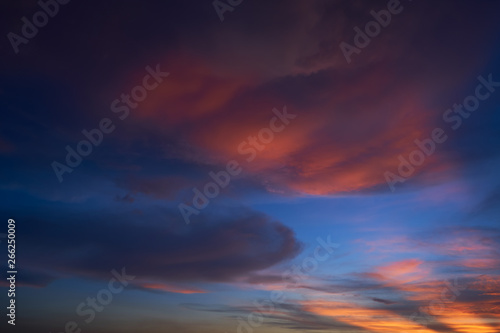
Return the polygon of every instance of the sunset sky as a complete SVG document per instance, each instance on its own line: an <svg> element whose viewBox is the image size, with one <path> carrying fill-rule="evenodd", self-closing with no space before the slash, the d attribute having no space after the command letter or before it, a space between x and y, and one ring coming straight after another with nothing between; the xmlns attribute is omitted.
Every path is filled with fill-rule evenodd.
<svg viewBox="0 0 500 333"><path fill-rule="evenodd" d="M0 76L0 212L1 332L136 333L298 333L500 333L500 52L500 2L484 0L269 0L201 0L89 1L23 0L0 4L1 49ZM7 324L7 219L16 221L16 326ZM26 27L45 9L47 20L33 31Z"/></svg>

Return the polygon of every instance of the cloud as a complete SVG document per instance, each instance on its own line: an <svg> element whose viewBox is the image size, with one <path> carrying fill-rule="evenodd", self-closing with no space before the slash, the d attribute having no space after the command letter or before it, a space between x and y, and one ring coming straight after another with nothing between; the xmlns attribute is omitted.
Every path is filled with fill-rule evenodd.
<svg viewBox="0 0 500 333"><path fill-rule="evenodd" d="M396 302L391 301L383 299L377 298L372 298L373 301L384 304L389 305L396 304Z"/></svg>
<svg viewBox="0 0 500 333"><path fill-rule="evenodd" d="M175 0L175 11L157 9L158 3L136 7L105 5L114 9L117 16L133 14L137 23L149 27L147 39L143 34L129 33L127 41L115 37L124 31L131 32L131 27L115 17L110 25L108 14L92 13L96 23L108 27L99 32L99 54L94 54L95 35L69 30L68 35L78 36L82 47L58 51L41 46L42 54L36 55L48 63L42 67L32 64L34 76L48 74L63 82L77 76L78 101L60 101L59 86L53 87L42 81L29 81L30 90L16 81L13 90L21 96L48 86L53 88L44 109L23 104L23 113L11 113L12 130L1 142L16 142L16 151L25 151L35 142L41 155L17 156L10 172L23 165L64 159L64 145L80 141L82 125L87 128L105 115L113 118L121 126L87 159L92 162L78 168L78 173L103 173L128 168L140 174L131 186L139 193L156 198L175 198L179 189L171 178L176 167L199 168L224 165L230 158L243 158L237 151L238 144L267 125L274 107L281 108L285 105L299 117L246 167L244 176L264 190L285 195L326 195L386 190L384 172L397 170L399 154L408 155L415 147L414 140L428 137L452 99L444 98L453 95L470 79L475 79L484 61L481 57L460 56L455 49L487 50L486 43L491 38L485 15L493 15L494 11L485 6L447 2L437 4L405 3L405 9L349 66L342 57L339 42L353 39L353 27L371 20L370 9L383 9L387 3L375 4L369 1L295 1L266 2L265 9L259 4L246 4L234 13L240 19L228 19L221 25L215 12ZM151 58L172 74L133 111L127 123L119 121L109 109L110 102L139 83ZM465 161L444 153L430 156L414 176L436 172L447 175ZM117 61L118 55L127 53L131 44L144 45L133 60ZM168 160L169 168L155 177L147 176L148 167ZM61 70L59 54L66 54L79 66L69 66L76 71ZM82 5L75 5L74 13L89 13L90 9ZM463 26L472 18L480 17L477 27ZM91 73L109 73L98 83ZM449 14L448 6L460 6L461 10ZM67 113L68 109L78 110L76 119ZM190 24L179 18L188 14ZM86 59L100 59L90 66ZM40 143L39 132L46 138ZM27 99L39 100L38 96L34 95ZM420 26L423 16L427 25ZM438 26L441 35L434 34Z"/></svg>
<svg viewBox="0 0 500 333"><path fill-rule="evenodd" d="M347 303L331 301L307 301L303 303L304 308L308 311L317 315L331 317L338 321L344 322L351 325L359 327L371 332L397 333L402 332L418 332L433 333L434 331L423 327L408 319L386 310L365 307L356 305L352 303Z"/></svg>
<svg viewBox="0 0 500 333"><path fill-rule="evenodd" d="M224 213L214 214L207 213L191 226L186 226L176 212L146 213L139 215L124 213L100 215L86 214L82 215L66 214L40 213L44 218L19 214L16 218L24 221L18 232L18 237L24 239L27 244L18 255L27 268L44 272L49 272L58 277L78 276L87 278L108 279L110 270L125 267L128 274L137 276L138 286L155 289L175 289L178 282L230 282L247 275L252 274L292 258L299 253L301 246L291 229L263 214L246 209L226 209ZM185 290L194 289L188 286Z"/></svg>
<svg viewBox="0 0 500 333"><path fill-rule="evenodd" d="M381 280L388 281L396 281L399 283L405 283L410 282L424 278L428 275L428 271L422 268L421 266L424 262L418 259L410 259L392 263L377 268L375 276L380 277Z"/></svg>
<svg viewBox="0 0 500 333"><path fill-rule="evenodd" d="M159 140L175 137L175 143L161 150L166 158L174 157L191 164L222 165L232 158L244 159L238 154L237 145L267 125L272 116L271 109L287 105L290 112L300 116L260 153L255 161L245 166L245 176L270 192L288 194L328 195L342 193L365 192L385 188L384 171L397 171L399 155L408 156L416 147L414 140L428 138L435 126L443 126L440 116L449 105L440 101L439 96L454 94L480 61L462 63L448 43L458 43L457 39L443 42L442 38L429 33L422 48L415 47L414 42L420 32L413 29L425 13L427 23L425 30L440 24L443 18L437 14L445 10L447 6L434 4L431 11L427 5L405 4L407 8L362 54L354 65L347 65L337 44L354 36L352 28L358 23L355 18L370 18L369 12L373 4L367 1L353 3L317 1L306 3L293 1L267 5L281 12L279 21L260 12L261 25L249 31L245 23L259 8L249 4L241 21L228 22L229 28L202 31L202 37L191 37L198 42L203 39L211 42L210 48L192 49L190 44L181 50L166 52L163 63L173 74L134 112L137 120L158 135ZM414 175L440 173L439 182L461 163L451 156L444 154L428 156L423 168L418 168ZM463 21L461 15L449 15L445 30L453 34ZM465 33L463 43L480 46L481 42ZM426 52L424 46L436 48L431 55ZM421 71L422 66L432 67L433 71ZM277 38L261 38L264 33ZM245 60L250 53L255 61ZM261 46L254 45L256 35Z"/></svg>

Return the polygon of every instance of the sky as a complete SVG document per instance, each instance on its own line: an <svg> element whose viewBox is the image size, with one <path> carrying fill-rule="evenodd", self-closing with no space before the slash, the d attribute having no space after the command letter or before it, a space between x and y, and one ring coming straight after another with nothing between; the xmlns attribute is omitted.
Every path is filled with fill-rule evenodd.
<svg viewBox="0 0 500 333"><path fill-rule="evenodd" d="M0 171L1 332L184 333L290 333L297 332L374 333L500 333L500 150L500 39L499 2L484 0L431 1L393 0L262 0L132 1L25 0L0 3L1 53L0 74ZM15 296L10 296L8 231L15 224ZM15 321L7 308L14 299Z"/></svg>

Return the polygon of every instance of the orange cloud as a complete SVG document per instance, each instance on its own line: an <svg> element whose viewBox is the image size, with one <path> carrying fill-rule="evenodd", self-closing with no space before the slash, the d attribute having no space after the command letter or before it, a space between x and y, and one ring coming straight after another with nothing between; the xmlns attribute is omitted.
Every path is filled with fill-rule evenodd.
<svg viewBox="0 0 500 333"><path fill-rule="evenodd" d="M379 267L376 269L376 273L380 280L388 282L392 284L396 283L398 284L402 284L422 279L429 275L429 270L425 269L421 267L424 262L418 259L410 259L391 263L391 264Z"/></svg>
<svg viewBox="0 0 500 333"><path fill-rule="evenodd" d="M310 5L290 4L294 24L286 29L272 29L273 43L269 44L255 38L254 32L245 36L244 43L233 39L235 35L218 31L207 53L183 51L165 57L163 68L172 74L144 103L137 112L140 119L149 121L164 131L175 131L187 145L196 147L197 153L184 158L196 160L201 154L214 163L223 163L237 155L237 144L267 125L273 107L288 105L290 111L300 115L292 125L276 137L246 170L249 175L267 180L269 190L281 191L285 190L307 194L322 195L365 190L385 183L384 172L397 170L399 153L406 157L415 147L413 140L429 137L442 110L436 109L429 103L446 90L456 86L475 63L469 59L466 68L451 65L452 55L440 39L431 39L441 51L432 55L440 60L435 71L421 71L420 65L433 63L426 53L421 54L422 60L416 55L414 46L408 37L415 33L413 27L419 16L410 16L403 27L404 32L387 33L352 65L347 65L340 52L332 52L340 39L345 38L344 30L351 31L351 24L342 19L343 15L338 10L338 20L322 21L325 17L321 9L309 8L307 18L294 16ZM447 170L454 167L436 154L427 158L424 166L418 168L414 176L425 170ZM440 16L434 11L428 22L441 22ZM478 43L477 39L470 38L470 42ZM406 59L401 64L396 59Z"/></svg>
<svg viewBox="0 0 500 333"><path fill-rule="evenodd" d="M324 316L331 317L338 321L342 322L365 329L371 332L396 333L406 332L435 333L435 331L427 328L414 322L407 318L401 316L390 311L381 309L373 309L348 303L328 301L310 301L302 303L305 310L314 314Z"/></svg>
<svg viewBox="0 0 500 333"><path fill-rule="evenodd" d="M175 58L170 65L183 74L176 79L174 72L146 101L137 115L142 119L154 121L155 125L168 130L180 130L179 135L185 143L192 147L201 155L215 163L224 163L234 158L244 161L245 156L238 154L238 145L250 135L255 135L263 128L269 126L269 121L274 115L270 110L287 105L290 113L298 115L283 132L275 133L275 139L260 152L255 160L245 165L246 173L258 177L265 177L270 189L318 195L364 190L385 183L384 172L397 170L399 153L406 156L416 148L413 140L428 137L433 127L429 118L430 110L421 103L422 95L408 85L393 87L390 94L385 88L394 84L395 77L388 77L383 70L371 71L359 78L355 85L342 85L332 73L326 75L329 83L320 89L332 89L330 94L312 91L308 92L306 107L282 97L286 83L273 83L264 91L257 83L242 77L220 77L197 58L184 57L180 60ZM289 82L309 81L314 79L305 77L288 77ZM202 159L192 154L183 158L198 160ZM427 158L427 165L436 159L433 155Z"/></svg>
<svg viewBox="0 0 500 333"><path fill-rule="evenodd" d="M494 327L495 324L500 316L497 314L493 316L490 314L486 316L483 313L481 316L473 314L480 308L481 304L475 303L455 303L457 304L446 305L446 309L436 316L439 320L441 322L452 328L455 332L466 333L474 332L475 333L498 333L498 326ZM482 306L491 306L491 304L482 304Z"/></svg>
<svg viewBox="0 0 500 333"><path fill-rule="evenodd" d="M162 63L162 70L168 71L172 74L154 90L134 112L136 116L142 119L152 119L164 129L176 129L180 125L208 118L220 112L223 107L234 98L238 91L252 84L249 78L239 77L224 77L213 71L205 61L200 58L183 52L167 57Z"/></svg>

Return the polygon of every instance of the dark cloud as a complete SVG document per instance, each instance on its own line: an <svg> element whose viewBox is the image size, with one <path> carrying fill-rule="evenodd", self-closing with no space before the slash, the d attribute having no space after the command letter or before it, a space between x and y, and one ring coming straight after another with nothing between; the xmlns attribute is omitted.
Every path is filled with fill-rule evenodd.
<svg viewBox="0 0 500 333"><path fill-rule="evenodd" d="M398 303L396 302L395 302L383 299L377 298L372 298L373 301L387 305L390 305Z"/></svg>
<svg viewBox="0 0 500 333"><path fill-rule="evenodd" d="M235 279L269 267L295 256L301 247L292 230L280 223L260 213L241 208L237 210L228 210L219 216L208 213L190 226L185 225L177 211L155 215L151 214L136 215L131 218L131 214L121 213L100 215L90 214L57 214L46 212L39 212L41 217L23 214L18 214L16 219L23 222L18 231L18 237L23 239L24 246L19 251L20 261L24 262L25 267L44 272L52 272L62 276L76 276L109 279L110 270L126 267L126 271L144 281L150 280L163 282L178 281L231 281Z"/></svg>

